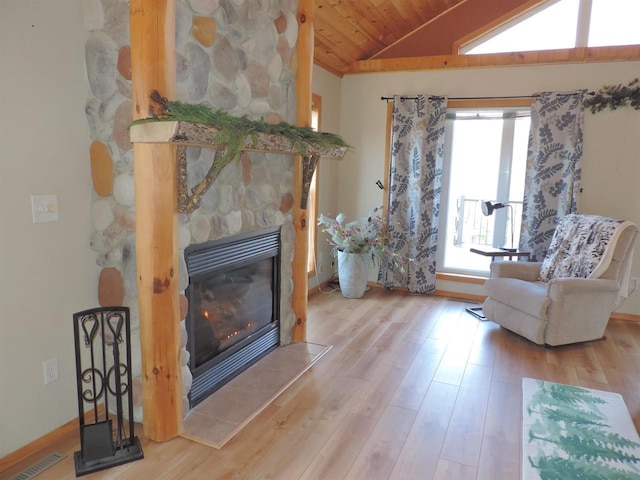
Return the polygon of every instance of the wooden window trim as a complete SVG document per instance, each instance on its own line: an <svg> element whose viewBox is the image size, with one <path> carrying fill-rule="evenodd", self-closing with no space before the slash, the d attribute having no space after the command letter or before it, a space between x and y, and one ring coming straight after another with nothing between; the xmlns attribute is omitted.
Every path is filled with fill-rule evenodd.
<svg viewBox="0 0 640 480"><path fill-rule="evenodd" d="M315 259L316 254L317 236L318 196L318 184L320 165L318 164L315 171L311 184L308 201L308 208L307 212L308 224L308 234L309 236L308 245L307 272L309 277L316 276ZM322 97L316 94L312 94L312 112L317 111L317 130L321 132L322 118Z"/></svg>

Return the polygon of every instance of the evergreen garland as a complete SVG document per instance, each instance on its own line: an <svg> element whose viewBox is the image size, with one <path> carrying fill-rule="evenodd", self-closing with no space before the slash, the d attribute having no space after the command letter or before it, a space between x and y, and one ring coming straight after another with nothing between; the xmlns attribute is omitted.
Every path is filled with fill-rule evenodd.
<svg viewBox="0 0 640 480"><path fill-rule="evenodd" d="M602 87L593 97L585 100L585 107L590 108L592 113L596 113L608 108L615 111L618 107L630 106L637 110L640 110L640 81L637 77L626 86L620 85L611 85Z"/></svg>
<svg viewBox="0 0 640 480"><path fill-rule="evenodd" d="M219 131L214 144L218 147L226 148L224 164L239 157L247 137L251 136L255 143L258 133L282 136L290 140L292 144L302 155L306 154L309 144L314 144L323 149L349 146L340 136L329 133L318 132L309 127L299 127L283 122L276 124L272 124L262 121L251 120L246 117L235 117L221 110L213 111L209 106L202 104L189 104L178 101L170 101L155 90L150 93L150 99L161 107L161 111L155 114L153 118L138 120L132 123L141 123L168 120L201 124L216 127Z"/></svg>

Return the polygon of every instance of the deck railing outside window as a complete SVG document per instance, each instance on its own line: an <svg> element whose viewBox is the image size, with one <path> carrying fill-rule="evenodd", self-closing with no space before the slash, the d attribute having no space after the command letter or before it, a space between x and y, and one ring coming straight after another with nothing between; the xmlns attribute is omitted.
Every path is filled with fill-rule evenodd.
<svg viewBox="0 0 640 480"><path fill-rule="evenodd" d="M482 215L481 204L486 199L473 199L462 196L457 201L457 212L455 222L456 231L454 241L455 246L469 245L502 246L511 246L511 215L513 215L514 235L513 242L517 247L520 231L520 220L522 213L522 201L510 201L508 207L496 211L490 216ZM493 204L497 200L490 200Z"/></svg>

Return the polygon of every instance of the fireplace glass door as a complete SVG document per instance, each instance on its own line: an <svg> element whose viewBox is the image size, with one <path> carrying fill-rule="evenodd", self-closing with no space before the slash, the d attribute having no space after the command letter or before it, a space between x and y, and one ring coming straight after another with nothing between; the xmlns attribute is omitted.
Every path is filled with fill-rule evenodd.
<svg viewBox="0 0 640 480"><path fill-rule="evenodd" d="M187 292L189 307L186 325L188 339L186 344L190 355L189 366L193 376L193 382L189 397L192 407L198 403L279 345L280 253L280 228L274 228L247 233L188 247L185 252L189 281Z"/></svg>
<svg viewBox="0 0 640 480"><path fill-rule="evenodd" d="M240 268L217 273L194 282L190 301L194 325L195 363L196 368L234 345L238 344L273 321L273 293L272 289L273 267L273 259L265 259Z"/></svg>

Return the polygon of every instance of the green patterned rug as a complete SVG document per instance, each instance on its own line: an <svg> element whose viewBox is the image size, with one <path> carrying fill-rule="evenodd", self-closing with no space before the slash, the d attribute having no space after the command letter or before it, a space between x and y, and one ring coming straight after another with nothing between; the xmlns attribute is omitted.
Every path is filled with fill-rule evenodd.
<svg viewBox="0 0 640 480"><path fill-rule="evenodd" d="M544 381L523 378L523 443L522 480L614 479L640 480L640 439L623 399L619 394Z"/></svg>

